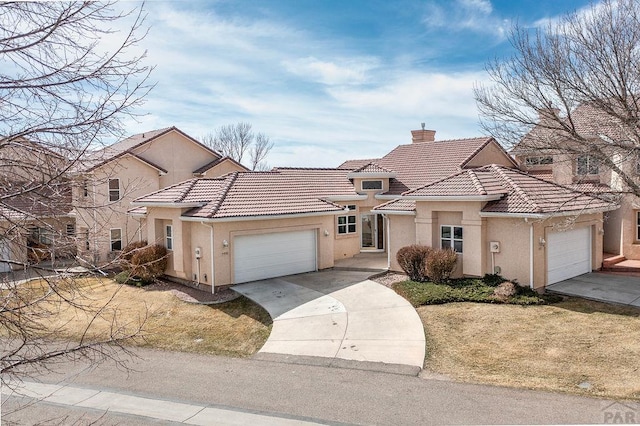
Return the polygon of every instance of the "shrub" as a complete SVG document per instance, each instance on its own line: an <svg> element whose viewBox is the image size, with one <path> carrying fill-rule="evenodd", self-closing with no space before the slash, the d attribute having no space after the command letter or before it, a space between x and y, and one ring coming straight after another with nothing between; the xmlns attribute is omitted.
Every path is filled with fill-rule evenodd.
<svg viewBox="0 0 640 426"><path fill-rule="evenodd" d="M433 283L442 283L448 280L456 267L457 255L451 248L444 249L430 250L426 258L426 267L425 265L426 274Z"/></svg>
<svg viewBox="0 0 640 426"><path fill-rule="evenodd" d="M498 274L485 274L483 278L482 279L483 281L486 285L495 287L506 281L503 277Z"/></svg>
<svg viewBox="0 0 640 426"><path fill-rule="evenodd" d="M145 280L140 277L131 275L131 271L122 271L116 275L114 279L117 283L121 284L125 284L132 285L139 287L152 283L153 282L149 280Z"/></svg>
<svg viewBox="0 0 640 426"><path fill-rule="evenodd" d="M402 269L409 277L413 281L421 282L426 281L427 277L425 266L426 266L426 260L432 249L423 245L411 245L400 248L397 253L396 256L398 263Z"/></svg>
<svg viewBox="0 0 640 426"><path fill-rule="evenodd" d="M132 257L135 253L148 244L147 241L139 241L137 242L133 242L124 247L120 254L120 262L123 269L129 269Z"/></svg>
<svg viewBox="0 0 640 426"><path fill-rule="evenodd" d="M155 245L150 245L136 250L132 256L130 262L131 266L130 275L139 277L144 281L151 281L164 274L168 261L168 253L166 248L157 244Z"/></svg>

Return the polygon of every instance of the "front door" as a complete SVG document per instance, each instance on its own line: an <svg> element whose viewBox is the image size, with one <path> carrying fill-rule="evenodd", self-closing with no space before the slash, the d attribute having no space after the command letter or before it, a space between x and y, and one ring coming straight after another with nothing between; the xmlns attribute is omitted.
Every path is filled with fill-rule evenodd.
<svg viewBox="0 0 640 426"><path fill-rule="evenodd" d="M384 250L384 220L381 214L363 214L361 217L361 246L363 250Z"/></svg>

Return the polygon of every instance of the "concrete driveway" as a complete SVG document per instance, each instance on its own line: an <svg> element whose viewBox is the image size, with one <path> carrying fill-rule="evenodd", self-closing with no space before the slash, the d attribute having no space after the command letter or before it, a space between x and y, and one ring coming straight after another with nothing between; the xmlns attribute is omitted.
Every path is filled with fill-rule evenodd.
<svg viewBox="0 0 640 426"><path fill-rule="evenodd" d="M412 367L415 373L423 367L425 352L425 337L422 323L415 309L403 298L390 289L367 279L371 272L330 270L271 279L237 285L232 288L264 307L274 320L271 335L258 354L276 354L309 357L317 357L330 361L327 365L343 365L354 366L353 361Z"/></svg>
<svg viewBox="0 0 640 426"><path fill-rule="evenodd" d="M582 275L547 286L547 291L555 293L611 303L640 307L640 278L627 275L607 273L599 273L595 272Z"/></svg>

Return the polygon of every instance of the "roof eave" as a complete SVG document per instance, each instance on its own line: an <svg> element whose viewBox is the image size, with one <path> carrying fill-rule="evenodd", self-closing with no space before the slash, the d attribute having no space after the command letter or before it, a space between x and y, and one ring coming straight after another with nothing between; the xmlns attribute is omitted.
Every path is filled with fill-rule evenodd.
<svg viewBox="0 0 640 426"><path fill-rule="evenodd" d="M403 195L395 198L398 198L407 200L422 201L493 201L500 200L505 194L497 194L495 195L472 195L454 196L456 195L448 196L430 196L408 195Z"/></svg>
<svg viewBox="0 0 640 426"><path fill-rule="evenodd" d="M356 178L396 178L397 174L394 172L351 172L347 174L347 178L351 179Z"/></svg>
<svg viewBox="0 0 640 426"><path fill-rule="evenodd" d="M193 202L189 203L169 202L146 202L134 201L130 204L133 206L142 207L153 207L176 208L189 208L202 207L206 205L206 202Z"/></svg>
<svg viewBox="0 0 640 426"><path fill-rule="evenodd" d="M323 199L330 201L351 201L366 200L369 196L365 194L355 194L353 195L336 195L323 197Z"/></svg>
<svg viewBox="0 0 640 426"><path fill-rule="evenodd" d="M266 215L240 216L217 218L209 218L186 216L181 216L180 219L189 222L207 222L216 223L248 221L278 219L286 219L304 217L324 216L344 214L345 210L339 209L339 210L319 212L299 213Z"/></svg>
<svg viewBox="0 0 640 426"><path fill-rule="evenodd" d="M384 200L394 200L400 198L400 195L396 194L376 194L375 197L375 199Z"/></svg>
<svg viewBox="0 0 640 426"><path fill-rule="evenodd" d="M611 206L596 208L554 212L544 213L519 213L497 212L479 212L479 217L507 217L511 218L515 217L539 219L545 219L555 217L562 217L601 213L615 210L619 208L619 204L614 206Z"/></svg>
<svg viewBox="0 0 640 426"><path fill-rule="evenodd" d="M374 208L370 211L375 212L376 212L380 214L401 215L410 216L415 216L416 214L414 210L410 211L404 210L379 210Z"/></svg>

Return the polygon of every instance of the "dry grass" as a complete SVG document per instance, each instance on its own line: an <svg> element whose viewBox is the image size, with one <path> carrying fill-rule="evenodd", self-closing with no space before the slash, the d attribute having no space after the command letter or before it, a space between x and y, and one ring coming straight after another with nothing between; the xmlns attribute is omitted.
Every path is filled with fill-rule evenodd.
<svg viewBox="0 0 640 426"><path fill-rule="evenodd" d="M417 309L423 321L427 335L427 356L426 365L429 370L460 380L500 385L569 392L619 398L640 399L640 310L614 306L578 299L570 299L554 305L533 306L495 305L471 303L456 303L434 306L422 306ZM586 381L591 385L591 389L581 389L578 385Z"/></svg>
<svg viewBox="0 0 640 426"><path fill-rule="evenodd" d="M129 341L130 345L181 351L234 356L250 356L260 349L270 334L271 320L267 312L244 297L217 305L197 305L181 301L168 291L157 291L118 284L109 279L88 278L79 280L72 286L67 284L61 295L48 298L48 309L53 314L42 319L46 323L48 330L55 330L57 337L79 341L84 333L90 339L99 339L117 329L121 335L132 332L141 327L140 337ZM74 307L66 303L60 303L60 299L69 296L80 306ZM42 284L33 281L28 287L38 289Z"/></svg>

